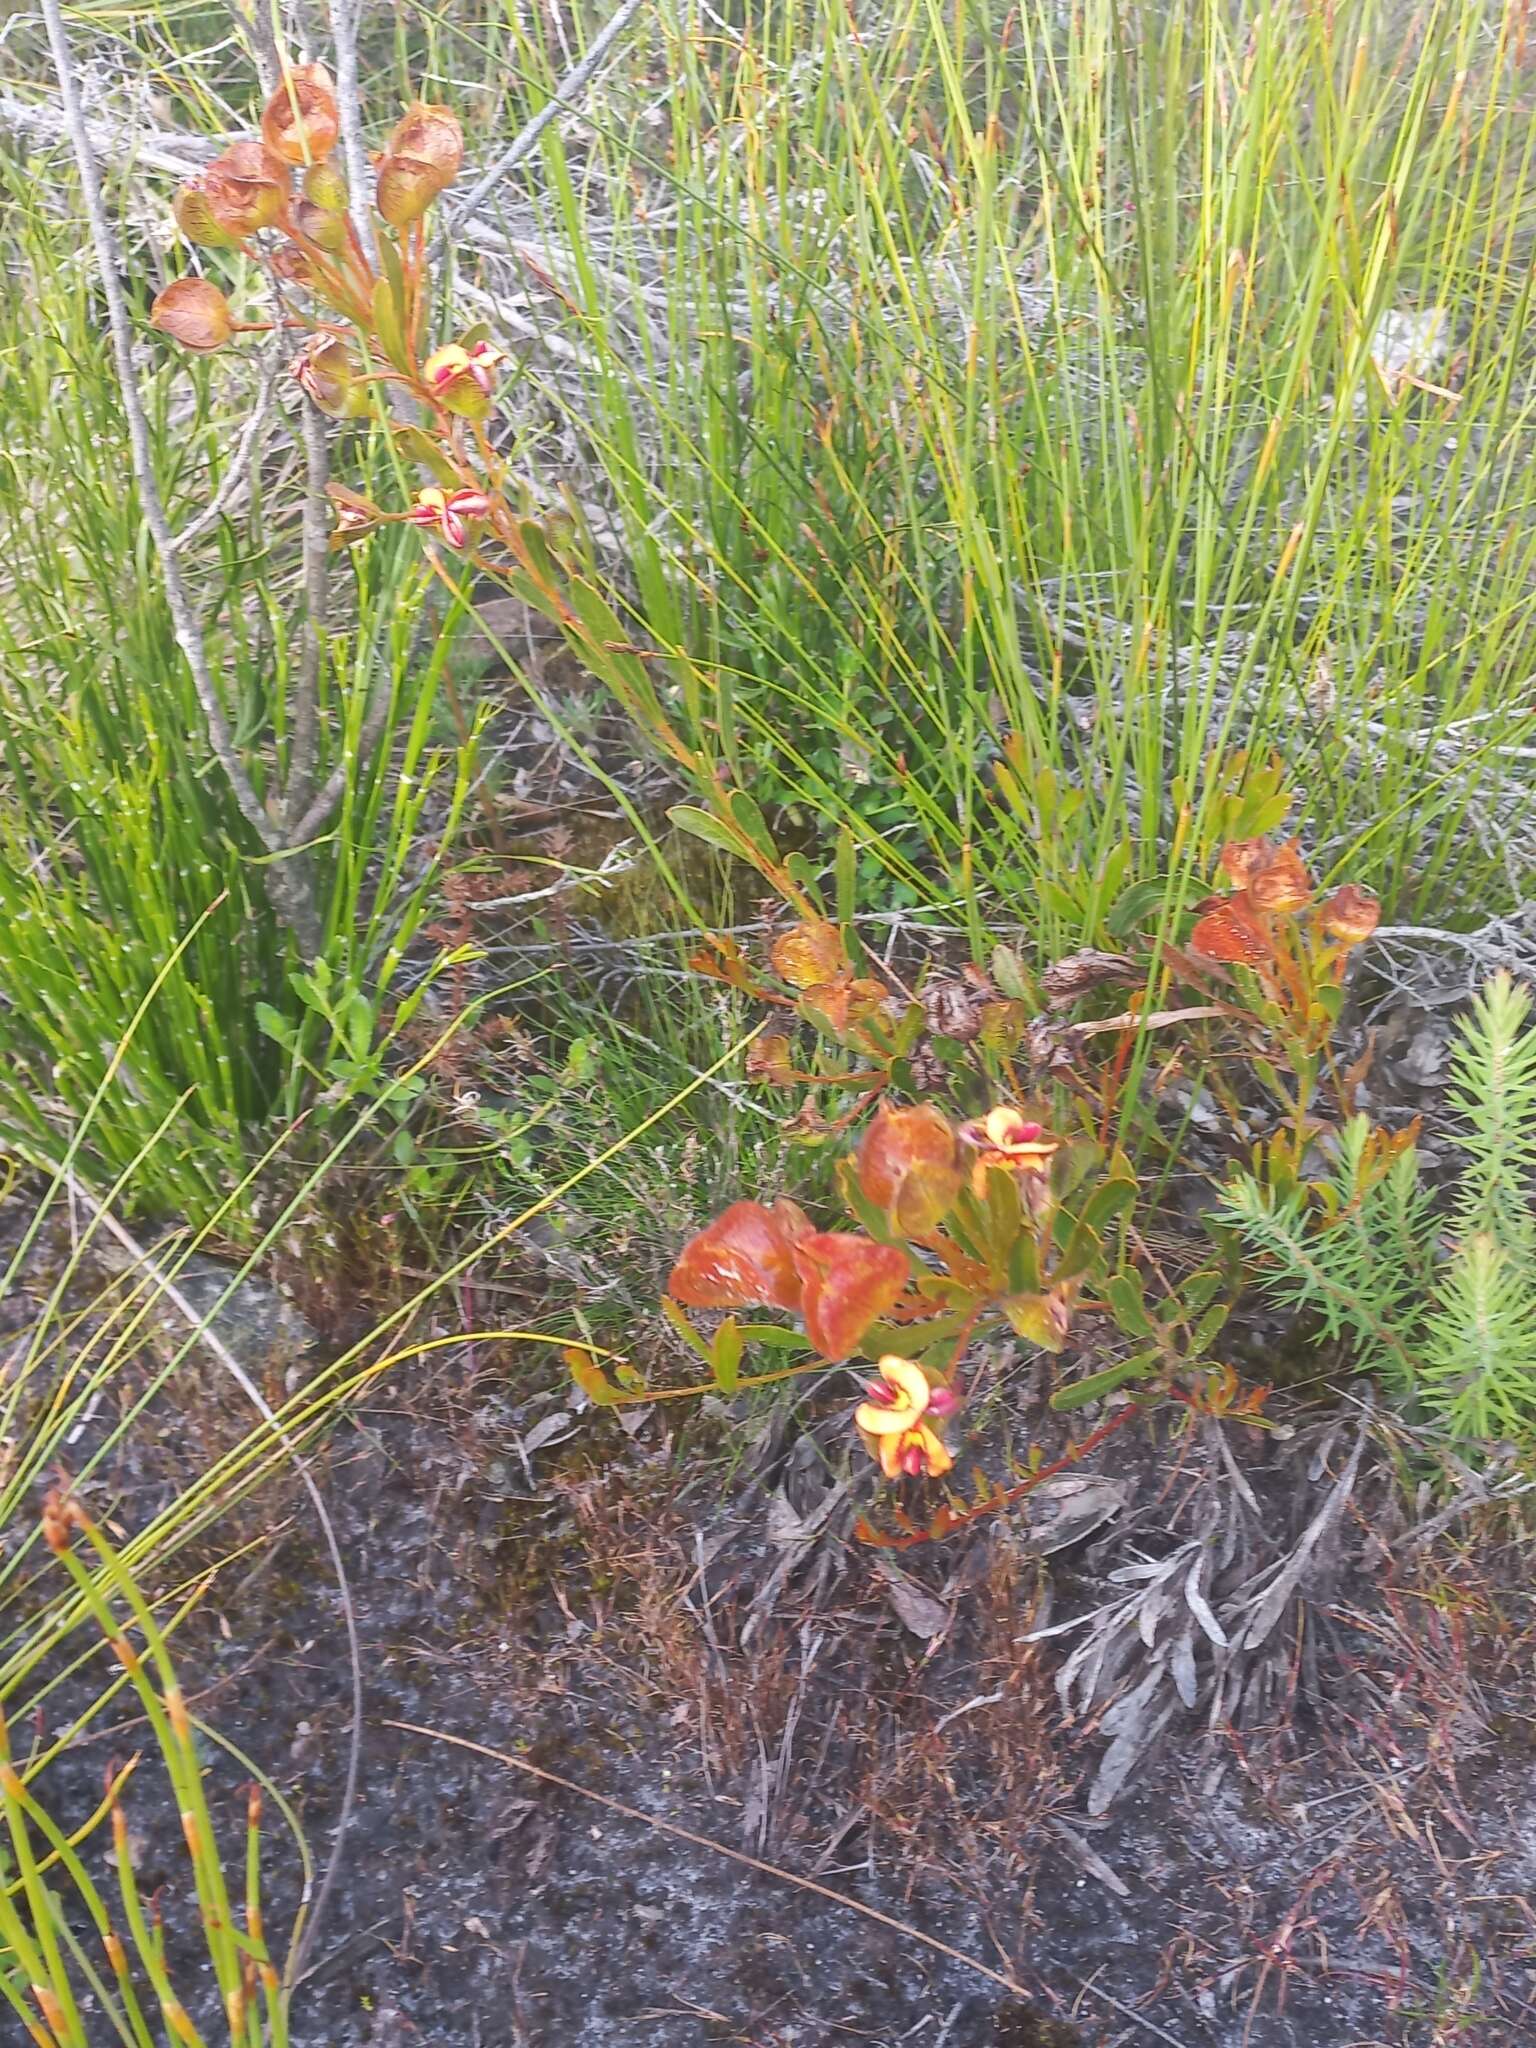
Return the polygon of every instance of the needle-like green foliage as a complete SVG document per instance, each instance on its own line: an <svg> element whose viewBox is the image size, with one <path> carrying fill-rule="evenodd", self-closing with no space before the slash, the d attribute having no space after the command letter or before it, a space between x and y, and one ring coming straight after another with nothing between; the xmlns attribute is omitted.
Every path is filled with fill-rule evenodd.
<svg viewBox="0 0 1536 2048"><path fill-rule="evenodd" d="M1502 973L1488 983L1459 1024L1448 1099L1463 1167L1439 1224L1413 1148L1400 1150L1383 1172L1375 1162L1369 1125L1357 1117L1341 1132L1331 1172L1317 1190L1281 1195L1245 1174L1225 1189L1219 1215L1238 1229L1257 1260L1261 1290L1280 1306L1316 1317L1325 1339L1340 1344L1362 1368L1382 1371L1419 1413L1461 1440L1530 1439L1536 1432L1536 1039L1529 992Z"/></svg>

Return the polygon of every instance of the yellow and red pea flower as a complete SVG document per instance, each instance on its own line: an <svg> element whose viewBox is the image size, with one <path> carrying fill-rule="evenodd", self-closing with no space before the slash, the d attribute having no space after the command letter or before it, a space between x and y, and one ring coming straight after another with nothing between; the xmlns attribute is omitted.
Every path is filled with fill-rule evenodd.
<svg viewBox="0 0 1536 2048"><path fill-rule="evenodd" d="M480 420L488 412L499 368L506 359L504 353L487 340L480 339L467 348L457 343L447 344L435 351L422 366L422 380L436 402L452 415Z"/></svg>
<svg viewBox="0 0 1536 2048"><path fill-rule="evenodd" d="M447 492L435 485L418 491L412 508L404 516L405 522L436 531L449 546L461 551L469 544L469 524L485 517L492 511L493 501L486 493L466 488Z"/></svg>
<svg viewBox="0 0 1536 2048"><path fill-rule="evenodd" d="M886 1477L941 1477L953 1468L953 1457L932 1424L953 1413L959 1403L950 1389L933 1386L919 1365L897 1355L886 1355L877 1362L878 1379L866 1384L866 1398L855 1411L854 1422L866 1447L877 1460Z"/></svg>
<svg viewBox="0 0 1536 2048"><path fill-rule="evenodd" d="M972 1170L972 1187L979 1199L985 1197L987 1174L998 1168L1029 1179L1044 1179L1063 1141L1042 1124L1011 1105L997 1105L982 1118L969 1121L960 1127L959 1138L975 1149L977 1155Z"/></svg>

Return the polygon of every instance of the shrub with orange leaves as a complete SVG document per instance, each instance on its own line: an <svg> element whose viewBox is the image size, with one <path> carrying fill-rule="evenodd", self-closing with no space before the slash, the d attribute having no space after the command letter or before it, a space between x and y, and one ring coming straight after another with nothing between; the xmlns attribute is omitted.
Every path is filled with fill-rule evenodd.
<svg viewBox="0 0 1536 2048"><path fill-rule="evenodd" d="M1291 1153L1298 1162L1316 1128L1312 1106L1342 1005L1344 979L1350 957L1376 930L1381 912L1375 898L1356 884L1345 884L1320 901L1294 841L1279 845L1261 838L1224 845L1219 864L1235 888L1202 904L1189 940L1189 953L1200 966L1238 970L1228 1016L1237 1021L1246 1010L1267 1040L1253 1068L1280 1102L1291 1125ZM1340 1082L1341 1108L1349 1110L1348 1085Z"/></svg>

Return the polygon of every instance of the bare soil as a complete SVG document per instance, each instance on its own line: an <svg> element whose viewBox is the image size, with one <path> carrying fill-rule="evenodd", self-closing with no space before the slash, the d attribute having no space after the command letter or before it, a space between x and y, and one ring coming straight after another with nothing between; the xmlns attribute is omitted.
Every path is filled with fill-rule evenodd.
<svg viewBox="0 0 1536 2048"><path fill-rule="evenodd" d="M1528 1550L1486 1513L1416 1546L1372 1430L1294 1402L1279 1436L1223 1423L1178 1440L1168 1422L1124 1432L1044 1502L944 1544L888 1553L852 1539L853 1502L866 1486L812 1412L772 1420L726 1506L698 1441L570 1410L570 1434L524 1453L555 1394L513 1402L502 1363L481 1353L475 1375L459 1357L342 1424L325 1453L324 1486L344 1541L365 1650L364 1792L294 2011L299 2048L739 2043L1102 2048L1156 2040L1186 2048L1512 2048L1536 2038L1536 1685ZM179 1654L203 1711L292 1793L322 1862L334 1822L347 1742L345 1663L337 1600L296 1492L290 1526L255 1573L222 1582ZM1031 1642L1032 1633L1126 1600L1195 1534L1214 1560L1225 1540L1212 1512L1247 1525L1204 1585L1230 1622L1331 1500L1337 1504L1299 1590L1259 1654L1224 1656L1196 1629L1194 1709L1173 1696L1163 1646L1188 1634L1188 1597L1102 1629L1115 1681L1085 1710L1056 1683L1083 1628ZM168 1924L182 1924L174 1817L143 1772L132 1801L140 1841L163 1846ZM1102 1814L1088 1810L1128 1698L1149 1693L1122 1790ZM464 1737L624 1805L625 1814L505 1763L389 1726L401 1721ZM93 1802L105 1752L134 1742L127 1730L61 1767L65 1801ZM1077 1537L1068 1513L1098 1469L1118 1506ZM159 1483L149 1454L116 1503L125 1521ZM239 1774L210 1757L235 1844ZM292 1906L295 1873L273 1836L275 1897Z"/></svg>

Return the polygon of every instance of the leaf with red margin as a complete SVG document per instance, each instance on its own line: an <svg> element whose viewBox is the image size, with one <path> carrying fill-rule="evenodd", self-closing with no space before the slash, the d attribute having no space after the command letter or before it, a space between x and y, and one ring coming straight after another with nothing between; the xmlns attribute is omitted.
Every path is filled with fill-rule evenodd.
<svg viewBox="0 0 1536 2048"><path fill-rule="evenodd" d="M1274 958L1274 943L1243 896L1233 896L1208 912L1198 920L1190 936L1189 944L1192 951L1217 962L1254 966Z"/></svg>
<svg viewBox="0 0 1536 2048"><path fill-rule="evenodd" d="M796 1241L792 1257L803 1284L802 1307L807 1333L814 1347L829 1360L840 1360L850 1356L871 1324L889 1314L908 1283L911 1271L909 1257L901 1250L852 1233L814 1233Z"/></svg>
<svg viewBox="0 0 1536 2048"><path fill-rule="evenodd" d="M683 1248L670 1274L667 1291L677 1301L692 1308L731 1308L760 1305L796 1310L801 1307L801 1281L793 1255L796 1239L809 1231L808 1220L793 1202L781 1201L771 1209L751 1200L733 1204Z"/></svg>

